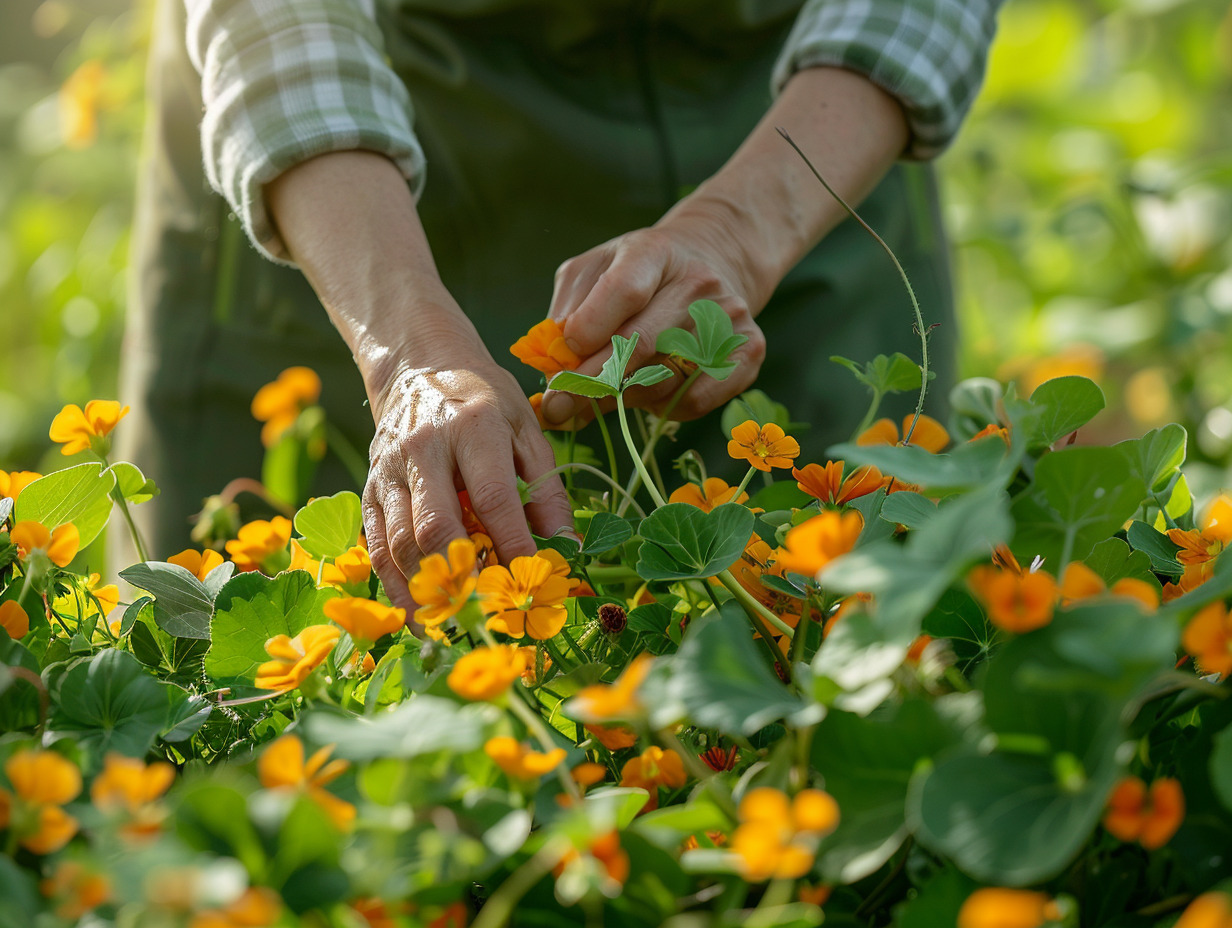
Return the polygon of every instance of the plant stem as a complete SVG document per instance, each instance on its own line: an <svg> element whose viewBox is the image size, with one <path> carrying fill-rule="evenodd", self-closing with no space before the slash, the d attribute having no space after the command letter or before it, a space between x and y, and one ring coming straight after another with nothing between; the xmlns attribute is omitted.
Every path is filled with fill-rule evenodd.
<svg viewBox="0 0 1232 928"><path fill-rule="evenodd" d="M688 375L670 399L661 416L657 418L641 456L643 461L653 461L655 448L665 429L665 424L683 396L701 374L702 369L698 368ZM631 498L641 484L640 473L635 471L626 487ZM621 508L617 510L617 515L622 515L624 511L624 502Z"/></svg>
<svg viewBox="0 0 1232 928"><path fill-rule="evenodd" d="M471 928L499 928L508 924L520 900L544 877L550 872L562 855L556 843L549 842L513 872L484 904L471 924Z"/></svg>
<svg viewBox="0 0 1232 928"><path fill-rule="evenodd" d="M874 389L872 402L856 430L855 434L856 438L870 427L879 408L883 397L881 392Z"/></svg>
<svg viewBox="0 0 1232 928"><path fill-rule="evenodd" d="M733 502L739 499L746 489L752 478L758 470L756 467L750 466L744 477L731 498Z"/></svg>
<svg viewBox="0 0 1232 928"><path fill-rule="evenodd" d="M648 492L658 507L666 505L666 501L655 486L638 452L630 431L626 412L623 402L623 395L618 395L616 407L623 437L629 450L635 466Z"/></svg>
<svg viewBox="0 0 1232 928"><path fill-rule="evenodd" d="M575 470L583 471L598 477L608 483L618 493L622 495L623 500L633 507L643 519L646 514L624 487L600 470L588 464L577 462L573 462L560 465L544 473L533 482L528 485L526 491L529 496L533 495L550 477Z"/></svg>
<svg viewBox="0 0 1232 928"><path fill-rule="evenodd" d="M929 369L928 344L928 333L919 304L908 276L893 251L881 237L828 183L799 146L783 128L779 127L777 131L800 156L813 174L826 190L844 209L883 249L895 267L907 290L915 314L915 328L921 341L921 386L916 408L911 425L903 439L903 445L909 444L919 418L923 413L925 398L927 392Z"/></svg>
<svg viewBox="0 0 1232 928"><path fill-rule="evenodd" d="M354 446L339 429L326 419L325 424L326 440L329 447L341 461L355 482L356 486L362 490L367 481L369 468L367 460L361 456Z"/></svg>
<svg viewBox="0 0 1232 928"><path fill-rule="evenodd" d="M133 519L126 500L117 487L113 492L113 498L118 504L120 511L126 522L139 559L142 563L148 561L149 557L139 530Z"/></svg>
<svg viewBox="0 0 1232 928"><path fill-rule="evenodd" d="M763 621L768 623L781 633L794 641L795 631L781 619L759 602L741 586L728 569L717 574L718 578L748 612L759 632L768 638L768 634L761 625Z"/></svg>
<svg viewBox="0 0 1232 928"><path fill-rule="evenodd" d="M590 399L596 422L600 430L608 458L610 471L613 484L619 484L618 470L613 442L603 414L596 400Z"/></svg>

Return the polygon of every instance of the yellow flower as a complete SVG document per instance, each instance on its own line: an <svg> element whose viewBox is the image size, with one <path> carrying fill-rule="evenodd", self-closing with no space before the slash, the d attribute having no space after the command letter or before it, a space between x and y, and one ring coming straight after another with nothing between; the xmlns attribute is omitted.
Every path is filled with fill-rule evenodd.
<svg viewBox="0 0 1232 928"><path fill-rule="evenodd" d="M261 568L267 560L284 552L290 539L292 528L291 520L281 516L276 516L270 520L255 520L246 524L239 529L237 538L226 542L225 548L241 572L251 571Z"/></svg>
<svg viewBox="0 0 1232 928"><path fill-rule="evenodd" d="M16 600L7 600L0 603L0 625L12 640L18 640L29 634L30 626L28 615Z"/></svg>
<svg viewBox="0 0 1232 928"><path fill-rule="evenodd" d="M926 415L921 415L911 435L911 445L920 447L931 453L938 453L949 443L950 438L945 428L936 420ZM887 444L894 445L899 444L899 430L892 420L882 417L857 437L857 444L863 446ZM903 418L902 432L904 436L910 432L914 415L910 414Z"/></svg>
<svg viewBox="0 0 1232 928"><path fill-rule="evenodd" d="M1232 928L1232 894L1222 891L1210 891L1199 896L1192 901L1172 928Z"/></svg>
<svg viewBox="0 0 1232 928"><path fill-rule="evenodd" d="M641 714L643 708L637 698L637 691L649 673L653 662L653 656L643 652L632 660L613 684L597 684L582 688L568 703L567 709L569 716L587 723L603 723L614 720L634 718Z"/></svg>
<svg viewBox="0 0 1232 928"><path fill-rule="evenodd" d="M261 387L254 396L251 405L251 412L255 419L264 423L261 434L262 443L266 447L272 447L287 429L293 425L304 408L314 405L322 394L320 377L310 368L300 366L286 369L279 374L276 380Z"/></svg>
<svg viewBox="0 0 1232 928"><path fill-rule="evenodd" d="M504 695L512 683L520 677L526 668L526 662L519 648L513 645L500 645L496 647L485 647L477 648L458 659L448 676L447 683L455 693L465 699L475 701L493 701Z"/></svg>
<svg viewBox="0 0 1232 928"><path fill-rule="evenodd" d="M1189 620L1182 634L1182 645L1186 652L1193 656L1197 665L1203 672L1224 675L1232 673L1232 617L1223 603L1217 600L1202 609Z"/></svg>
<svg viewBox="0 0 1232 928"><path fill-rule="evenodd" d="M56 902L55 913L59 918L76 921L93 909L111 899L111 883L104 875L88 869L78 861L59 861L51 876L40 883L40 890L43 896Z"/></svg>
<svg viewBox="0 0 1232 928"><path fill-rule="evenodd" d="M258 774L262 786L269 789L301 790L324 811L339 830L347 830L355 818L356 810L353 805L327 792L323 787L349 769L349 762L341 759L328 760L333 745L317 750L305 763L303 744L296 735L284 735L269 744L258 760Z"/></svg>
<svg viewBox="0 0 1232 928"><path fill-rule="evenodd" d="M556 748L546 753L535 752L526 745L509 736L498 736L490 739L485 743L484 751L503 772L511 778L523 780L534 780L554 770L566 758L566 751L562 748Z"/></svg>
<svg viewBox="0 0 1232 928"><path fill-rule="evenodd" d="M189 928L270 928L278 923L282 910L281 900L275 892L265 887L250 887L237 899L222 908L203 911L195 915L189 924Z"/></svg>
<svg viewBox="0 0 1232 928"><path fill-rule="evenodd" d="M477 559L476 543L469 539L452 539L445 554L433 553L420 560L419 571L409 580L409 591L419 607L415 612L415 620L425 626L439 626L463 608L477 585L479 579L474 575Z"/></svg>
<svg viewBox="0 0 1232 928"><path fill-rule="evenodd" d="M656 746L651 746L640 755L629 760L622 766L620 786L625 787L635 787L647 790L651 797L645 809L650 810L658 806L658 787L677 788L684 786L687 780L681 757L673 750L664 750Z"/></svg>
<svg viewBox="0 0 1232 928"><path fill-rule="evenodd" d="M216 567L224 563L222 556L216 551L209 549L202 551L189 548L167 558L168 562L184 568L199 580L204 581L210 572Z"/></svg>
<svg viewBox="0 0 1232 928"><path fill-rule="evenodd" d="M19 836L19 844L32 852L41 855L53 853L68 843L78 830L78 822L59 807L71 801L80 793L82 785L80 773L76 766L55 751L24 749L16 752L5 762L4 769L13 793L0 789L0 831L10 826L13 817L12 810L14 800L28 811L18 820L33 821L37 827Z"/></svg>
<svg viewBox="0 0 1232 928"><path fill-rule="evenodd" d="M751 882L762 882L768 879L795 879L804 875L812 866L817 844L821 838L834 831L840 818L837 804L829 794L817 789L804 789L792 800L777 789L762 787L752 790L744 796L737 810L741 823L732 836L731 849L739 856L743 875Z"/></svg>
<svg viewBox="0 0 1232 928"><path fill-rule="evenodd" d="M97 573L90 573L85 584L86 591L92 594L97 600L103 616L105 617L119 605L119 594L118 587L114 584L101 585L101 576Z"/></svg>
<svg viewBox="0 0 1232 928"><path fill-rule="evenodd" d="M175 777L175 768L167 762L157 762L147 765L141 760L110 752L106 757L103 771L96 777L91 787L90 794L95 806L105 813L122 812L130 819L121 830L131 836L144 836L156 833L161 827L166 812L158 801L170 787Z"/></svg>
<svg viewBox="0 0 1232 928"><path fill-rule="evenodd" d="M564 603L571 589L570 580L556 572L554 562L541 554L529 557L515 557L507 569L501 565L485 568L479 578L477 586L490 629L519 638L527 635L538 640L545 640L557 634L565 623L567 612Z"/></svg>
<svg viewBox="0 0 1232 928"><path fill-rule="evenodd" d="M7 472L0 469L0 497L7 497L16 501L24 488L36 480L42 478L40 473L29 471L17 471Z"/></svg>
<svg viewBox="0 0 1232 928"><path fill-rule="evenodd" d="M48 434L52 441L62 444L62 455L72 455L91 448L103 454L108 448L101 442L131 409L114 400L90 400L83 409L74 404L67 405L54 417Z"/></svg>
<svg viewBox="0 0 1232 928"><path fill-rule="evenodd" d="M10 533L10 539L17 547L21 558L26 559L36 550L43 551L52 562L61 567L66 567L76 555L79 547L80 537L76 526L71 523L66 523L50 531L41 523L30 521L17 522Z"/></svg>
<svg viewBox="0 0 1232 928"><path fill-rule="evenodd" d="M580 364L582 358L566 345L562 327L555 320L545 319L532 327L525 336L518 339L509 350L519 360L544 374L549 380L556 374L563 370L572 370Z"/></svg>
<svg viewBox="0 0 1232 928"><path fill-rule="evenodd" d="M356 647L364 650L384 635L393 634L405 626L406 613L404 609L386 606L367 598L342 597L329 600L324 604L324 614L348 632L356 643Z"/></svg>
<svg viewBox="0 0 1232 928"><path fill-rule="evenodd" d="M286 691L297 688L326 659L341 635L339 628L331 625L314 625L306 628L293 638L280 634L267 640L264 648L272 659L258 666L255 683L255 687L279 691Z"/></svg>
<svg viewBox="0 0 1232 928"><path fill-rule="evenodd" d="M975 891L965 901L958 915L957 928L1038 928L1047 921L1058 920L1062 917L1060 910L1054 901L1044 893L1020 889L1000 888L984 888Z"/></svg>
<svg viewBox="0 0 1232 928"><path fill-rule="evenodd" d="M776 555L774 565L779 571L789 571L814 578L820 570L836 558L851 551L864 527L863 516L856 510L842 512L826 510L789 530L785 538L785 548Z"/></svg>
<svg viewBox="0 0 1232 928"><path fill-rule="evenodd" d="M749 498L747 493L742 493L736 498L737 487L733 487L719 477L706 478L700 487L690 482L673 491L668 501L672 503L681 502L709 512L720 505L731 502L744 504Z"/></svg>
<svg viewBox="0 0 1232 928"><path fill-rule="evenodd" d="M800 452L799 444L795 439L787 436L781 427L772 422L760 427L755 420L747 420L732 430L728 448L728 455L737 460L746 460L753 467L768 473L773 468L789 468Z"/></svg>

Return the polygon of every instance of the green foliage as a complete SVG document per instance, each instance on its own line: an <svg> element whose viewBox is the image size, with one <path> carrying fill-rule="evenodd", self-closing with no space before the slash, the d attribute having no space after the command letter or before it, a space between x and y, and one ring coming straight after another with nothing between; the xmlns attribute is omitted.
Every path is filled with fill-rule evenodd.
<svg viewBox="0 0 1232 928"><path fill-rule="evenodd" d="M213 610L213 598L203 583L181 566L162 562L147 562L134 565L120 572L121 578L154 597L153 615L158 627L174 637L210 640L210 621Z"/></svg>
<svg viewBox="0 0 1232 928"><path fill-rule="evenodd" d="M746 507L735 504L724 504L707 513L685 503L671 503L659 508L642 522L639 531L645 542L639 550L637 573L646 580L669 580L700 579L714 576L732 565L742 554L753 528L754 516Z"/></svg>
<svg viewBox="0 0 1232 928"><path fill-rule="evenodd" d="M33 482L22 491L14 512L16 521L39 521L50 530L71 521L78 530L82 547L95 539L106 524L111 510L112 501L109 495L116 482L116 474L99 463L88 463L70 467L45 476Z"/></svg>
<svg viewBox="0 0 1232 928"><path fill-rule="evenodd" d="M343 491L332 496L316 498L297 512L294 519L294 528L300 535L300 543L307 552L315 557L337 557L347 553L357 542L362 529L361 503L358 495L349 491Z"/></svg>
<svg viewBox="0 0 1232 928"><path fill-rule="evenodd" d="M734 334L730 318L718 304L710 300L701 300L690 305L688 311L696 326L696 334L677 328L670 328L661 333L656 341L656 351L662 354L672 355L697 365L702 372L717 380L724 380L737 368L736 362L730 360L731 353L749 340L747 336Z"/></svg>

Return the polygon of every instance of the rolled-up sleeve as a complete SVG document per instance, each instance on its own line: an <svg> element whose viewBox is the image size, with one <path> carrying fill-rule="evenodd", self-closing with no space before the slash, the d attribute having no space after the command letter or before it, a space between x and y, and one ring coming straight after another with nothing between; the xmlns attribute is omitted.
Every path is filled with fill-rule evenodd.
<svg viewBox="0 0 1232 928"><path fill-rule="evenodd" d="M326 152L361 149L382 153L394 161L418 192L423 182L424 154L412 131L412 107L406 88L385 60L379 31L361 0L184 0L187 12L187 47L193 63L202 76L203 117L201 129L204 164L209 183L230 203L256 247L273 260L285 262L288 255L265 208L263 186L294 165Z"/></svg>
<svg viewBox="0 0 1232 928"><path fill-rule="evenodd" d="M774 89L778 92L798 69L830 65L861 73L901 102L913 135L904 156L921 160L937 156L954 138L981 85L1001 0L809 0L801 11L774 70Z"/></svg>

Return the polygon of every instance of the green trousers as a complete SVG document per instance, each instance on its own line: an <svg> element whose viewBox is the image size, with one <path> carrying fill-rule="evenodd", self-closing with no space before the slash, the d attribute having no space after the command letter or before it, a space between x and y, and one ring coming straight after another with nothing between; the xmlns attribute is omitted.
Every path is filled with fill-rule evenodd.
<svg viewBox="0 0 1232 928"><path fill-rule="evenodd" d="M538 20L408 14L404 3L382 23L388 55L410 90L429 167L419 211L446 285L474 320L494 357L514 371L530 394L539 375L512 359L507 347L547 312L556 266L596 244L656 221L677 199L720 167L770 106L769 73L794 16L791 4L737 33L694 36L637 18L595 31L595 40L562 48ZM121 398L133 407L117 450L161 485L162 497L138 509L153 557L164 557L188 545L189 515L233 477L259 477L262 447L248 406L255 391L289 365L308 365L321 373L326 413L359 449L367 448L373 428L362 385L348 352L301 273L260 258L203 177L198 133L200 82L184 51L182 4L165 0L159 5L149 70L149 120L139 187ZM824 461L824 448L849 436L868 404L864 389L828 357L838 354L861 361L898 350L919 355L909 300L885 255L854 223L844 222L787 276L758 320L768 339L768 356L757 385L813 428L799 434L805 460ZM860 212L894 249L913 280L928 323L941 323L930 343L938 370L930 410L946 396L955 340L949 272L933 174L924 164L899 164L864 202ZM736 475L715 415L688 426L664 457L696 446L716 473ZM318 474L318 493L354 487L342 465L328 457Z"/></svg>

